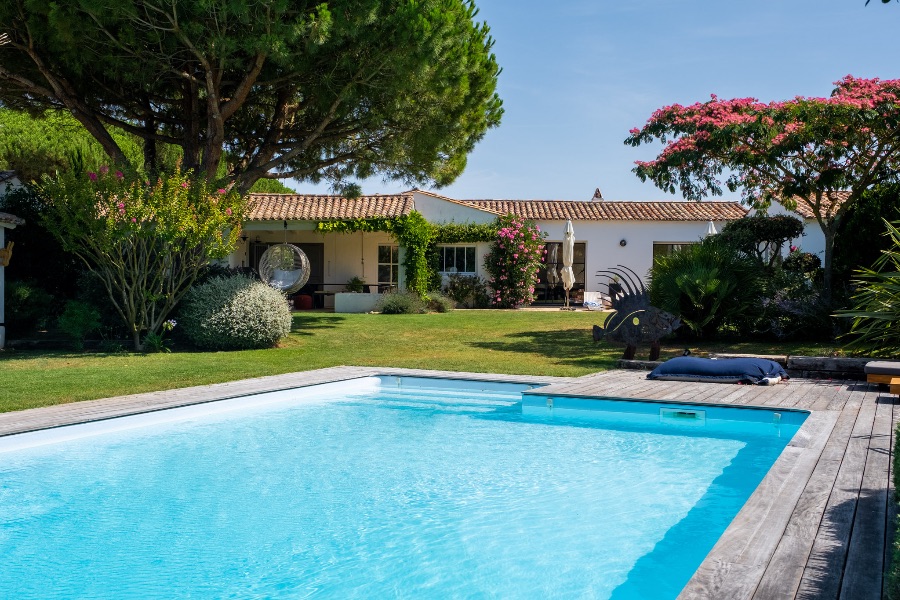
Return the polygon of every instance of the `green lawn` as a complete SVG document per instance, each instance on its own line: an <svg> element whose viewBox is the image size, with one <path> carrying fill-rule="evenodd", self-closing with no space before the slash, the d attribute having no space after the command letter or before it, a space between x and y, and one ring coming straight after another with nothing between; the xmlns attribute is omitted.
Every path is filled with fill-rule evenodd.
<svg viewBox="0 0 900 600"><path fill-rule="evenodd" d="M0 352L0 412L81 400L212 383L341 365L400 367L463 371L565 376L578 376L614 367L622 349L592 342L591 326L603 317L595 313L552 311L457 311L445 314L395 315L304 313L295 314L293 332L277 349L229 352L175 352L163 354L40 352L7 350ZM715 351L809 354L831 354L833 346L810 344L773 345L719 342L691 348L696 353ZM681 354L684 344L663 345L663 357ZM646 358L649 349L641 347L637 358Z"/></svg>

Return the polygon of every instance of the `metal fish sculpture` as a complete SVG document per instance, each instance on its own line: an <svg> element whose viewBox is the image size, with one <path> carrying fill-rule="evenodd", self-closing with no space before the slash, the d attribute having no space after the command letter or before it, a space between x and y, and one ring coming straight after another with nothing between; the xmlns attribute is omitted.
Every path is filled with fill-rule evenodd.
<svg viewBox="0 0 900 600"><path fill-rule="evenodd" d="M640 278L635 272L622 265L597 272L597 276L611 275L623 283L614 287L610 284L609 293L614 314L610 315L603 325L594 325L593 336L596 342L605 337L608 342L615 344L624 344L626 348L622 358L630 360L634 358L637 346L650 344L650 361L657 360L660 352L659 340L679 327L681 323L678 317L651 305L648 292Z"/></svg>

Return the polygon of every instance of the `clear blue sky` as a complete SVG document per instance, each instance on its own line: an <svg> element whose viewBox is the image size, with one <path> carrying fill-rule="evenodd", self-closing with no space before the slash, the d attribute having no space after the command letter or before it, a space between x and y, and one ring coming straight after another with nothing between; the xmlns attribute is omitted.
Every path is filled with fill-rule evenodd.
<svg viewBox="0 0 900 600"><path fill-rule="evenodd" d="M506 111L500 127L490 130L472 154L461 178L439 192L457 198L534 199L589 199L597 186L608 200L662 200L675 198L640 180L630 171L635 160L652 158L657 153L647 145L635 148L622 144L630 128L642 125L656 108L675 102L690 103L707 99L712 92L723 98L752 96L764 101L829 95L833 82L846 75L900 79L900 4L860 0L582 0L535 1L531 0L476 0L480 18L490 25L501 73L498 89ZM396 193L410 186L375 179L362 182L363 193ZM295 184L300 193L329 193L325 185Z"/></svg>

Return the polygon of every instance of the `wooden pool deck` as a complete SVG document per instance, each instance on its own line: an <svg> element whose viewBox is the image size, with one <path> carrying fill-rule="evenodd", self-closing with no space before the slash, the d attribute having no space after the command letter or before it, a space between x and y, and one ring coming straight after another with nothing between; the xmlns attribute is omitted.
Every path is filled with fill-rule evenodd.
<svg viewBox="0 0 900 600"><path fill-rule="evenodd" d="M328 369L55 406L0 414L0 436L205 402L249 394L381 374L482 379L496 381L523 381L544 384L539 393L546 395L596 396L709 404L759 406L810 411L807 420L684 589L680 599L833 599L856 600L881 598L896 518L891 477L894 432L900 412L895 396L863 382L794 379L771 387L648 381L642 371L611 371L578 378L510 376L383 368L336 367Z"/></svg>

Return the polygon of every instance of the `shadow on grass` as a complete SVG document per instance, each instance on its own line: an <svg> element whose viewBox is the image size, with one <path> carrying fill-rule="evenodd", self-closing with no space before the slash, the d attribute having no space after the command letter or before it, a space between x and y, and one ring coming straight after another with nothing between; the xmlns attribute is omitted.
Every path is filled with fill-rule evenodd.
<svg viewBox="0 0 900 600"><path fill-rule="evenodd" d="M592 368L614 368L622 353L622 349L603 342L597 343L593 341L591 331L583 328L554 331L530 331L508 334L495 341L487 341L469 342L470 346L481 349L502 352L525 353L543 357L554 358L558 364Z"/></svg>
<svg viewBox="0 0 900 600"><path fill-rule="evenodd" d="M347 317L330 314L326 316L311 314L294 314L292 318L291 334L298 335L314 335L315 330L328 329L335 329L345 321Z"/></svg>
<svg viewBox="0 0 900 600"><path fill-rule="evenodd" d="M134 356L144 356L144 353L129 351L103 352L90 350L82 351L77 351L72 349L58 348L6 348L0 351L0 362L10 362L19 360L50 359L62 360L67 359L102 358Z"/></svg>

